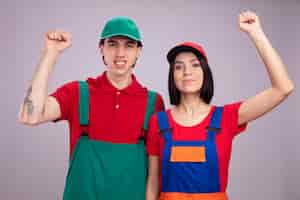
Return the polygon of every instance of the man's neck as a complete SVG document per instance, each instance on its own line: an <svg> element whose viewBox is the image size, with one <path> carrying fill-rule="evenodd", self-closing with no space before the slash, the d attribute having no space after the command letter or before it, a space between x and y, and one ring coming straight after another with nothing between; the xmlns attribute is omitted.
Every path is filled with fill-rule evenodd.
<svg viewBox="0 0 300 200"><path fill-rule="evenodd" d="M132 78L131 73L130 73L126 75L119 76L115 76L108 72L105 74L107 75L107 79L110 81L113 86L120 90L125 88L131 84L132 80Z"/></svg>

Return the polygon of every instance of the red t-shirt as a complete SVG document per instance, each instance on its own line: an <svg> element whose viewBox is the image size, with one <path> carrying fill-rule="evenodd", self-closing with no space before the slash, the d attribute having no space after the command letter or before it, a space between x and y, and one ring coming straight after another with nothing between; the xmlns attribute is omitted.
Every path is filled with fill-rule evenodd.
<svg viewBox="0 0 300 200"><path fill-rule="evenodd" d="M105 71L103 74L96 78L87 78L90 96L89 126L86 128L80 127L79 120L78 106L79 98L79 85L77 81L68 83L57 89L51 96L55 97L59 104L61 112L61 117L56 121L63 120L68 120L70 131L70 153L71 153L84 128L88 133L90 138L97 140L115 143L136 143L142 134L142 130L147 104L147 88L143 87L136 79L134 75L132 75L132 83L127 87L121 90L119 90L113 86L107 78ZM157 94L154 111L159 111L164 109L164 104L161 95Z"/></svg>
<svg viewBox="0 0 300 200"><path fill-rule="evenodd" d="M232 139L238 134L246 129L247 124L241 125L243 126L238 126L238 110L241 104L241 102L225 105L223 110L221 122L221 130L216 136L216 142L219 165L220 182L221 186L221 192L225 192L227 186L228 172L229 163L231 155ZM201 122L196 125L192 126L183 126L177 123L172 117L170 110L166 110L167 113L169 125L172 130L172 136L174 140L183 140L187 141L202 140L206 140L207 135L205 129L209 125L215 106L212 107L209 113ZM157 120L157 116L155 113L150 119L149 126L149 130L147 138L147 150L149 155L162 157L164 142L162 135L159 132L159 128ZM161 172L160 174L160 190L161 188ZM162 165L161 158L160 160L160 170Z"/></svg>

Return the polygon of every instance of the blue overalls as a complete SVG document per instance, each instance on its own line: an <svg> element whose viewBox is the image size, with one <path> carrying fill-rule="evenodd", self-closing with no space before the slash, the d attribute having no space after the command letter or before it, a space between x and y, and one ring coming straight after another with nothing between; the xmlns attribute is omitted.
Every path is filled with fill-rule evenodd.
<svg viewBox="0 0 300 200"><path fill-rule="evenodd" d="M166 112L158 112L158 122L160 130L163 134L164 143L162 159L162 188L160 196L160 200L178 200L184 199L189 200L193 199L202 200L208 200L212 199L217 200L226 200L227 198L225 193L220 191L220 181L219 168L216 144L216 135L220 127L223 107L216 107L211 119L209 127L207 131L207 136L206 140L198 141L178 141L173 139Z"/></svg>

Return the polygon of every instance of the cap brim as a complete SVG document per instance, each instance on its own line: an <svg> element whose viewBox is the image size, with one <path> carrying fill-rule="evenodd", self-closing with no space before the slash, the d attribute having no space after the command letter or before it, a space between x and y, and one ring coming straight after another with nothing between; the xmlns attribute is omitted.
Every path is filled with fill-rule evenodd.
<svg viewBox="0 0 300 200"><path fill-rule="evenodd" d="M136 37L133 36L128 34L120 33L113 33L115 34L110 34L103 37L101 37L101 39L105 39L110 38L116 36L123 36L136 41L141 42L143 42L141 40Z"/></svg>
<svg viewBox="0 0 300 200"><path fill-rule="evenodd" d="M171 49L168 53L167 55L167 59L169 63L174 62L175 59L178 54L184 52L190 52L194 53L197 57L202 57L206 60L207 60L205 56L202 54L196 49L192 47L188 46L180 45L182 46L176 46Z"/></svg>

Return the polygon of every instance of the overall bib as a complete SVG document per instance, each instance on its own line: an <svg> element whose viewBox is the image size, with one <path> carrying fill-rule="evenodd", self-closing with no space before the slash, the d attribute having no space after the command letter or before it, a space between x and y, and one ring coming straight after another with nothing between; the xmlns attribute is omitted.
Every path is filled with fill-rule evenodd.
<svg viewBox="0 0 300 200"><path fill-rule="evenodd" d="M223 107L216 107L211 119L209 127L208 127L206 140L196 141L182 141L174 140L169 126L166 112L158 112L158 122L161 133L163 133L164 144L162 156L162 189L159 200L227 200L227 196L225 192L220 192L220 180L218 160L216 145L216 135L220 127Z"/></svg>
<svg viewBox="0 0 300 200"><path fill-rule="evenodd" d="M147 160L144 142L141 138L137 144L118 144L89 139L88 133L82 133L72 153L63 196L63 200L141 200L145 199L145 193L147 169ZM80 126L88 126L89 122L89 92L87 82L79 81L80 97L79 106ZM146 114L144 120L144 130L148 129L148 120L154 109L156 95L153 91L148 91L147 108Z"/></svg>

